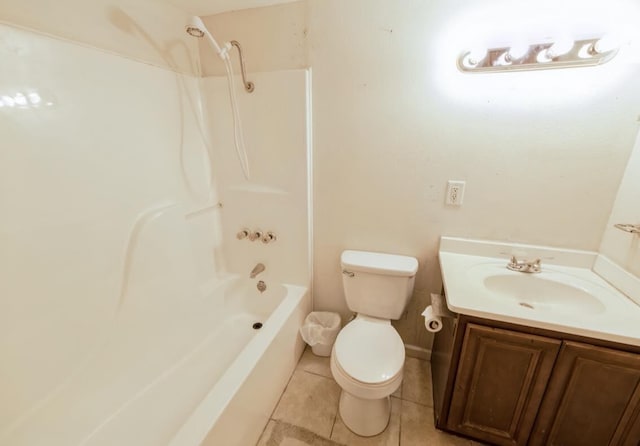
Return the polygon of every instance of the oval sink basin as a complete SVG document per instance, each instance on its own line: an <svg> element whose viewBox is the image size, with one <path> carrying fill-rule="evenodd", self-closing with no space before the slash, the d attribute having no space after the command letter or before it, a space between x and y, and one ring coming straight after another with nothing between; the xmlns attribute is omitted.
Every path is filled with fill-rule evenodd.
<svg viewBox="0 0 640 446"><path fill-rule="evenodd" d="M511 301L525 308L542 311L555 311L565 313L597 314L605 311L606 307L600 300L583 287L544 278L536 275L521 273L515 273L519 275L490 275L484 278L483 286L496 297Z"/></svg>
<svg viewBox="0 0 640 446"><path fill-rule="evenodd" d="M489 264L475 264L467 270L468 276L485 298L490 298L495 302L499 302L512 306L518 306L528 310L539 312L551 312L576 315L599 314L605 312L607 308L602 299L608 296L608 291L600 286L583 279L548 267L540 273L530 273L514 272L506 269L505 265Z"/></svg>

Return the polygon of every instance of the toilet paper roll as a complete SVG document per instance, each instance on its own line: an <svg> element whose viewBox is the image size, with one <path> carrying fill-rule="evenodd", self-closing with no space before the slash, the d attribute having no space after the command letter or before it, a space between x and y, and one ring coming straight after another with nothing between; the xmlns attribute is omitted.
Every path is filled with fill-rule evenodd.
<svg viewBox="0 0 640 446"><path fill-rule="evenodd" d="M441 317L434 313L434 308L429 304L422 314L425 318L425 326L428 331L434 333L440 331L442 328L442 321Z"/></svg>
<svg viewBox="0 0 640 446"><path fill-rule="evenodd" d="M445 297L439 294L431 293L431 304L434 310L434 314L441 317L455 317L455 314L448 309L445 299Z"/></svg>

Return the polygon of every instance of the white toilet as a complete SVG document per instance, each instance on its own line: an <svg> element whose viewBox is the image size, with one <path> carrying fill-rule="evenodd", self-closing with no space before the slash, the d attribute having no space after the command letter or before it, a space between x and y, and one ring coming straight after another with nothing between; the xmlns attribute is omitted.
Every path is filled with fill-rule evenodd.
<svg viewBox="0 0 640 446"><path fill-rule="evenodd" d="M389 421L391 408L390 395L399 388L402 382L405 352L402 340L389 321L401 317L412 294L418 263L417 259L407 256L347 250L341 256L344 291L348 308L357 313L356 317L343 328L338 335L331 354L331 369L333 377L342 389L339 406L339 413L346 426L355 433L362 436L372 436L384 431Z"/></svg>

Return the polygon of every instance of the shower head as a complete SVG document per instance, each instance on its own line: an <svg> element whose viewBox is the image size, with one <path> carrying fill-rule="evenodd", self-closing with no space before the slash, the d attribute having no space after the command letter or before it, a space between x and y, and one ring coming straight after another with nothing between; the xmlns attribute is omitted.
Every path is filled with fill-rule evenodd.
<svg viewBox="0 0 640 446"><path fill-rule="evenodd" d="M189 26L186 27L186 32L192 36L198 38L200 38L204 36L206 34L200 29L195 27Z"/></svg>
<svg viewBox="0 0 640 446"><path fill-rule="evenodd" d="M206 28L201 18L197 16L192 16L189 20L186 26L186 32L192 36L199 38L204 37Z"/></svg>
<svg viewBox="0 0 640 446"><path fill-rule="evenodd" d="M187 24L185 29L188 34L194 37L199 38L206 37L209 42L218 54L223 60L228 58L228 51L231 46L229 43L224 44L221 48L207 29L200 17L196 16L192 16Z"/></svg>

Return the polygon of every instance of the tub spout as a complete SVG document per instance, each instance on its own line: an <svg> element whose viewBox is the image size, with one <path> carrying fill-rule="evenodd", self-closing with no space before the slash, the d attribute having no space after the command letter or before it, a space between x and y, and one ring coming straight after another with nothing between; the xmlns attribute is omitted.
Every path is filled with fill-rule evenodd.
<svg viewBox="0 0 640 446"><path fill-rule="evenodd" d="M250 274L250 278L252 279L265 270L265 265L261 263L258 263L253 269Z"/></svg>

